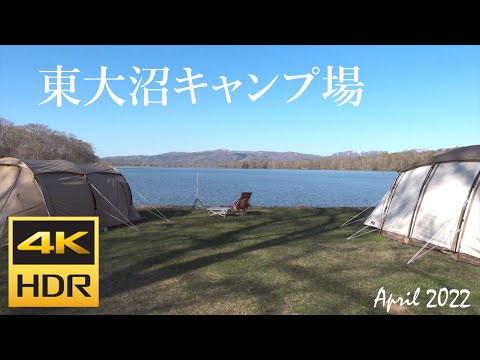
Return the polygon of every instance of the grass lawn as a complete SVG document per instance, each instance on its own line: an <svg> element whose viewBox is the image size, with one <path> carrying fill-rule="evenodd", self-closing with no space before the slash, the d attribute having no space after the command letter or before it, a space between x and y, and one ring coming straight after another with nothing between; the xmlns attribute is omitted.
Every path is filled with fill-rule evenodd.
<svg viewBox="0 0 480 360"><path fill-rule="evenodd" d="M147 213L143 213L149 220L137 225L140 232L124 227L100 233L100 308L8 308L7 295L8 256L6 247L0 249L0 313L5 314L386 314L387 310L379 305L374 309L374 301L380 288L384 288L387 295L409 297L420 287L419 306L406 306L392 305L389 314L480 314L480 267L454 261L444 254L432 250L408 267L404 264L418 249L373 233L350 240L346 240L359 226L339 228L342 223L357 213L360 209L344 208L259 208L251 210L246 216L208 217L206 210L193 210L189 207L160 208L171 221L167 222ZM452 296L444 307L431 308L426 306L431 296L427 295L427 289L469 289L468 308L449 308ZM462 303L463 295L455 303Z"/></svg>

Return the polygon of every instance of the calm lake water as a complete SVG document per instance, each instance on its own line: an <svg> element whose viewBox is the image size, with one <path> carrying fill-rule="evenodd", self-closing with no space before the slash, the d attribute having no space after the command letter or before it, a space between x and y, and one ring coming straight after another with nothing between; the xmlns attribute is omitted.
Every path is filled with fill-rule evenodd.
<svg viewBox="0 0 480 360"><path fill-rule="evenodd" d="M264 207L277 206L347 207L356 206L368 206L379 200L388 189L396 176L395 172L316 170L225 169L163 168L147 167L118 167L128 181L132 190L134 203L138 205L193 205L196 197L196 180L198 172L199 186L199 198L204 206L229 205L236 201L242 192L247 191L252 192L251 205Z"/></svg>

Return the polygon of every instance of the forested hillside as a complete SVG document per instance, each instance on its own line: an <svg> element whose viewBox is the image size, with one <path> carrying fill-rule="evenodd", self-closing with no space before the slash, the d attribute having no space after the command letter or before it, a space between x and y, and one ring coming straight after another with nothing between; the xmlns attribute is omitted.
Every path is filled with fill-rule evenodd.
<svg viewBox="0 0 480 360"><path fill-rule="evenodd" d="M370 170L377 171L381 170L396 171L403 168L411 163L425 159L446 151L450 149L442 149L438 150L410 150L393 153L381 153L365 156L350 156L346 157L330 156L317 159L293 161L238 161L221 166L228 168L252 168L275 169L299 169L334 170Z"/></svg>
<svg viewBox="0 0 480 360"><path fill-rule="evenodd" d="M100 159L115 166L146 166L169 167L196 167L262 169L307 169L330 170L368 170L379 171L383 170L394 171L401 169L412 163L449 150L450 149L426 150L406 150L401 152L389 153L385 151L369 151L365 152L349 151L336 153L331 156L323 156L290 152L252 151L236 151L221 149L197 152L173 152L155 155L117 156Z"/></svg>
<svg viewBox="0 0 480 360"><path fill-rule="evenodd" d="M11 122L3 118L0 118L0 158L5 157L13 157L21 159L38 160L50 160L57 159L66 160L78 163L94 162L98 159L91 144L77 138L73 135L50 129L49 127L39 124L15 125Z"/></svg>
<svg viewBox="0 0 480 360"><path fill-rule="evenodd" d="M293 152L253 151L238 151L222 149L209 150L192 152L171 152L155 155L139 155L121 156L103 157L102 161L110 163L116 166L148 166L171 167L217 167L239 161L243 162L270 161L290 161L322 158L318 155L305 154Z"/></svg>

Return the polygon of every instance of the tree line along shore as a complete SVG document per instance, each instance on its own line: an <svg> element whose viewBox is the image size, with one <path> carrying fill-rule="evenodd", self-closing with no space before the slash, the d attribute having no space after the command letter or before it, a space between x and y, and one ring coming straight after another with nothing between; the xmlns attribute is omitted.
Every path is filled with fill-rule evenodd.
<svg viewBox="0 0 480 360"><path fill-rule="evenodd" d="M391 153L384 152L365 156L327 156L316 159L294 160L287 160L283 161L266 159L256 160L244 160L214 165L198 165L194 166L187 161L183 164L176 163L172 165L141 161L103 161L96 154L93 145L80 139L74 135L51 129L44 125L32 123L24 125L17 125L6 119L0 117L0 157L13 157L21 159L38 160L66 160L76 163L104 162L114 166L186 167L209 167L243 169L291 169L314 170L348 170L371 171L396 171L414 162L426 159L451 149L429 150L413 150Z"/></svg>

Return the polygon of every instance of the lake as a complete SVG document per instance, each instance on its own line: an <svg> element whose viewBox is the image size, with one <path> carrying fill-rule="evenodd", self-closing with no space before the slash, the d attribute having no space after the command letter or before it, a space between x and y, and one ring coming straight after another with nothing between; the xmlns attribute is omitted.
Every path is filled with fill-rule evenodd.
<svg viewBox="0 0 480 360"><path fill-rule="evenodd" d="M152 167L117 167L128 181L132 190L134 204L139 205L193 205L196 197L196 181L198 172L199 186L199 199L204 206L228 206L237 200L242 192L253 192L250 202L253 206L269 207L274 206L348 207L359 206L369 206L379 200L390 187L396 175L394 172L320 170L285 170L263 169L160 168Z"/></svg>

